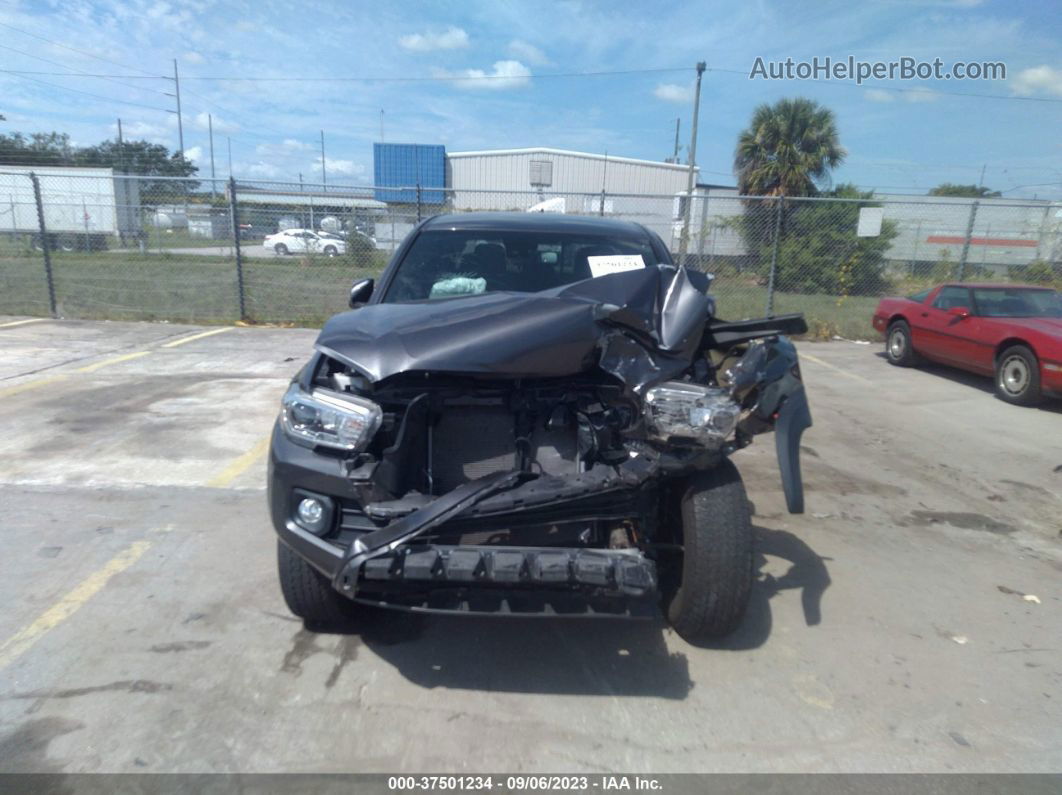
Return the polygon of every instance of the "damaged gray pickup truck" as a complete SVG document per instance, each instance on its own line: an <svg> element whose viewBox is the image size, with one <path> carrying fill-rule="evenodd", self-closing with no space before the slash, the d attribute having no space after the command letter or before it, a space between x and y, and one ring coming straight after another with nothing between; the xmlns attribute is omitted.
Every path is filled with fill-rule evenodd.
<svg viewBox="0 0 1062 795"><path fill-rule="evenodd" d="M400 246L379 280L354 283L350 310L328 320L316 341L316 352L291 383L273 433L268 473L271 517L279 537L278 560L281 588L291 611L313 626L342 622L367 605L414 610L518 615L629 616L664 614L679 634L693 642L725 635L740 625L753 581L753 543L749 504L740 475L728 457L761 433L774 432L783 488L790 512L804 510L798 444L811 420L795 349L786 335L807 331L801 315L732 322L717 319L708 275L676 266L659 237L637 224L594 218L547 214L488 213L437 216L420 224Z"/></svg>

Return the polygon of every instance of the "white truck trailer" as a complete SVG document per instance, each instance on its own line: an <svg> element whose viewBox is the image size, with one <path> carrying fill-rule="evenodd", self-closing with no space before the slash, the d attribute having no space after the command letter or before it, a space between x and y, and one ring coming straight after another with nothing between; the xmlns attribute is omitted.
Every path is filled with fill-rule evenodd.
<svg viewBox="0 0 1062 795"><path fill-rule="evenodd" d="M141 212L137 179L119 176L110 168L37 166L33 167L0 164L0 234L29 239L34 247L39 249L46 243L52 248L66 251L106 249L110 246L130 243L142 235ZM31 172L36 174L39 181L46 233L42 239Z"/></svg>

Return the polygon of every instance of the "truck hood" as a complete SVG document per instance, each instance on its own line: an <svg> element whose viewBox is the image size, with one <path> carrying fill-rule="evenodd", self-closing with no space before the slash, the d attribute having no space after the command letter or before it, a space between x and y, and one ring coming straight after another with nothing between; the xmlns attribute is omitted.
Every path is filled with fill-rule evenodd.
<svg viewBox="0 0 1062 795"><path fill-rule="evenodd" d="M317 350L350 366L375 382L409 371L511 378L569 376L599 366L634 387L687 366L699 343L713 304L704 291L709 283L702 275L668 267L650 267L591 279L537 293L498 292L410 303L373 304L334 316L325 325L316 341Z"/></svg>

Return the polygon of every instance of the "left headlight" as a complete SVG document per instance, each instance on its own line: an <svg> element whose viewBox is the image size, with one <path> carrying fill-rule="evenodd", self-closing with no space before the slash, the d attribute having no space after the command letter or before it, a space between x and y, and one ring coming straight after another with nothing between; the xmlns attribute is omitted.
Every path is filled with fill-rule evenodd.
<svg viewBox="0 0 1062 795"><path fill-rule="evenodd" d="M281 425L286 433L298 440L342 450L355 451L363 449L372 438L382 422L381 408L367 399L350 396L341 396L321 390L309 394L301 389L297 383L292 385L282 399Z"/></svg>
<svg viewBox="0 0 1062 795"><path fill-rule="evenodd" d="M712 446L722 443L734 430L740 415L740 408L729 396L725 390L686 382L665 382L648 390L645 399L650 435L658 440L668 442L686 440L701 444Z"/></svg>

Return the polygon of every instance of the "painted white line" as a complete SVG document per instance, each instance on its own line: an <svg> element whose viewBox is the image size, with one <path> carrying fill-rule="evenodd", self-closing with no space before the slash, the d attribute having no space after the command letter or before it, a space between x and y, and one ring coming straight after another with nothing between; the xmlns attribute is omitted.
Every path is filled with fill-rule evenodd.
<svg viewBox="0 0 1062 795"><path fill-rule="evenodd" d="M51 318L35 318L33 319L27 319L9 322L0 324L0 328L6 328L19 326L29 324L43 322Z"/></svg>
<svg viewBox="0 0 1062 795"><path fill-rule="evenodd" d="M161 347L166 348L172 348L190 342L207 337L219 334L233 330L233 327L224 327L196 334L163 344Z"/></svg>

